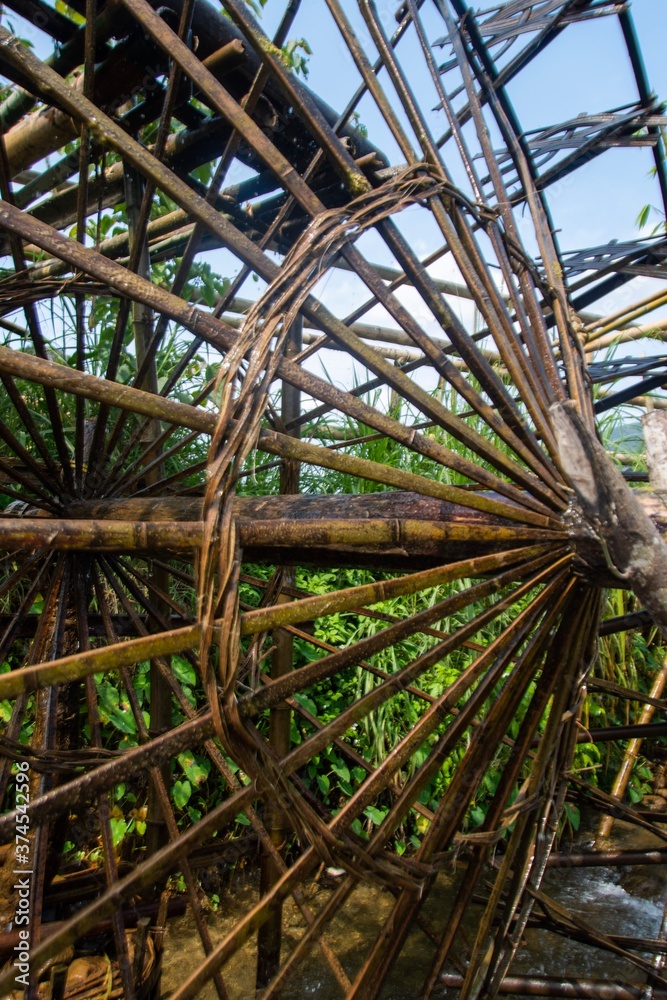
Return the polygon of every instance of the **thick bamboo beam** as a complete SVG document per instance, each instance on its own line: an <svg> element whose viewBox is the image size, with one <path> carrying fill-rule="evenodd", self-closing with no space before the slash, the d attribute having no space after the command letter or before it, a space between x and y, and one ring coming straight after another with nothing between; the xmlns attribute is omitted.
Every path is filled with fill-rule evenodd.
<svg viewBox="0 0 667 1000"><path fill-rule="evenodd" d="M510 522L496 516L478 511L447 501L409 491L391 491L365 494L300 495L272 495L257 497L237 497L234 502L234 516L239 519L258 522L281 520L311 521L325 519L372 519L393 518L428 522L480 526L490 525L507 526ZM199 521L202 516L202 497L188 496L136 497L74 501L68 505L69 517L97 520L182 521Z"/></svg>
<svg viewBox="0 0 667 1000"><path fill-rule="evenodd" d="M498 516L445 500L406 490L398 490L382 493L325 495L236 497L233 514L238 518L248 520L302 520L360 518L396 518L475 525L508 525L508 521ZM74 518L162 521L188 521L201 519L202 499L194 496L135 497L74 502L68 508L68 513ZM644 512L653 522L661 533L667 532L667 506L659 494L636 490L634 495ZM583 538L587 533L574 522L568 532L569 538Z"/></svg>
<svg viewBox="0 0 667 1000"><path fill-rule="evenodd" d="M201 526L196 522L185 524L163 522L158 524L144 521L93 521L87 520L15 518L0 518L0 551L11 551L45 549L52 551L111 552L149 552L166 550L176 552L191 551L201 546Z"/></svg>
<svg viewBox="0 0 667 1000"><path fill-rule="evenodd" d="M354 518L322 519L302 521L276 520L264 522L242 520L238 522L241 546L250 550L285 549L285 557L308 559L309 549L329 551L334 555L346 550L390 555L431 557L441 562L464 555L467 549L505 549L508 544L550 540L563 543L560 532L514 526L455 524L435 524L413 520ZM203 527L201 522L167 522L30 518L0 518L0 551L47 549L51 551L120 552L192 552L202 547Z"/></svg>

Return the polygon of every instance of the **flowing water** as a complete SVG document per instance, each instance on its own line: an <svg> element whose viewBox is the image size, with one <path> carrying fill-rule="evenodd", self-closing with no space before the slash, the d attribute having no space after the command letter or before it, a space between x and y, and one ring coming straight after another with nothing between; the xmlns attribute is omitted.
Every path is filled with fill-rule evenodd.
<svg viewBox="0 0 667 1000"><path fill-rule="evenodd" d="M610 934L657 938L667 897L667 865L616 868L549 868L542 887L547 894L597 931ZM643 982L645 977L622 958L541 929L530 928L524 933L525 944L510 973L601 978L608 982ZM374 887L361 886L352 894L327 931L327 939L352 979L392 907L392 894ZM415 1000L434 948L421 930L414 928L383 992L381 1000ZM203 954L191 915L170 922L165 952L163 988L167 993L183 982L202 960ZM256 875L240 870L221 897L220 908L209 920L213 942L221 940L233 927L239 911L251 910L257 898ZM340 1000L341 993L317 945L297 975L298 985L288 986L283 993L284 1000L298 1000L310 996L323 1000ZM249 941L226 965L224 978L231 1000L254 1000L256 949ZM423 911L433 928L441 928L454 898L456 886L466 867L460 863L457 870L442 873ZM605 848L645 850L666 846L649 833L619 822ZM296 944L307 924L291 899L284 907L286 950ZM317 912L332 892L314 883L306 890L312 910ZM467 933L473 937L483 907L473 905L466 916ZM209 985L199 994L205 1000L214 999L216 992ZM442 988L440 998L456 995ZM590 841L581 840L580 848L590 847Z"/></svg>

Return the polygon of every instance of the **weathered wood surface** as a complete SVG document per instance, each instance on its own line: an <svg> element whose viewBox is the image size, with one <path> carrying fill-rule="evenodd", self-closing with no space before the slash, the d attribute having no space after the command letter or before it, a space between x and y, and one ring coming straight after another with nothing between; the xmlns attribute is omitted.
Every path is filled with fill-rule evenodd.
<svg viewBox="0 0 667 1000"><path fill-rule="evenodd" d="M649 478L653 489L660 491L667 491L667 413L662 410L654 410L642 415L642 425L649 472Z"/></svg>
<svg viewBox="0 0 667 1000"><path fill-rule="evenodd" d="M632 588L664 636L667 636L667 549L656 526L603 447L585 425L572 403L553 405L551 413L563 465L575 492L583 517L598 536L610 567L617 579L616 586Z"/></svg>

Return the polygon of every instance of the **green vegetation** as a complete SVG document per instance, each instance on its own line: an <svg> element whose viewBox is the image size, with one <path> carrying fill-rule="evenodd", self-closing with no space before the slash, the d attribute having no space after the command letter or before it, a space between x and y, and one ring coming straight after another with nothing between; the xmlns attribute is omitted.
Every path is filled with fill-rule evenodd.
<svg viewBox="0 0 667 1000"><path fill-rule="evenodd" d="M335 743L314 757L298 776L335 812L367 777L366 763L375 767L415 725L428 703L407 692L388 701L343 736L353 755L346 755ZM294 640L295 668L385 628L389 620L407 618L471 584L463 579L454 584L375 605L376 618L343 612L312 621L309 635ZM332 680L322 681L296 696L290 740L294 747L314 732L313 717L324 725L383 679L360 666L350 666ZM593 674L646 692L662 655L654 629L621 633L603 638ZM326 443L335 435L355 442L347 446L348 453L451 482L462 482L461 477L350 420L332 424L329 419L308 432ZM222 800L226 792L205 754L189 750L172 763L171 796L178 818L193 823ZM476 657L479 649L495 639L532 598L529 592L474 637L472 643L437 663L420 678L419 687L430 698L438 698ZM95 677L104 745L113 750L136 745L140 738L127 695L116 678L108 674ZM146 810L146 779L141 776L115 789L111 827L117 848L127 857L142 849ZM590 783L608 790L620 761L623 745L611 742L602 746L579 744L573 769ZM378 573L363 569L297 569L295 585L308 593L320 594L378 579ZM370 666L389 676L437 644L437 636L418 633L370 658ZM304 493L347 493L375 491L384 487L333 472L310 467L302 469L301 486ZM582 722L587 727L634 721L637 705L594 692L586 700ZM279 468L269 455L253 453L238 488L246 496L277 493ZM466 818L469 831L481 826L510 750L501 743L483 779ZM114 300L95 301L92 364L102 374L114 321ZM419 799L425 810L434 810L454 773L465 748L464 744L449 753ZM192 357L176 397L190 401L215 375L215 367L203 354ZM192 707L205 701L199 677L189 659L173 655L170 667ZM428 826L428 818L414 810L396 833L395 848L400 853L415 849ZM198 439L173 455L167 468L170 474L182 474L205 459L205 444ZM175 332L165 340L157 360L161 382L176 369L184 346ZM355 822L355 833L367 837L384 818L392 802L387 792ZM150 725L147 662L132 670L132 685L146 728ZM396 779L399 789L427 757L444 728L441 724L414 753ZM39 387L24 383L20 387L32 415L46 436L49 425ZM634 608L634 599L624 591L610 591L604 616L623 615ZM647 790L650 773L644 759L638 761L628 794L634 802ZM204 266L197 275L203 302L225 283ZM480 610L473 605L451 618L434 623L434 630L449 634ZM130 381L137 371L129 329L120 372L122 381ZM74 403L63 395L61 411L68 440L73 448ZM256 606L262 600L262 587L244 582L240 599L247 606ZM70 857L94 859L97 848L71 839L67 847ZM2 404L2 417L18 436L23 430L6 398ZM67 333L53 349L60 362L73 365L75 356L65 349ZM436 392L451 409L464 408L450 388L441 386ZM249 578L268 580L273 569L266 566L245 566ZM184 583L175 582L179 599L194 609L193 594ZM427 432L447 446L462 450L458 443L438 428ZM265 669L271 640L268 636L253 657ZM530 689L508 735L514 737L533 693ZM29 742L34 717L29 705L20 737ZM602 428L618 448L619 428L609 418ZM580 820L577 806L567 803L568 826L576 830ZM10 611L22 594L20 590L4 599L2 611ZM184 476L185 485L203 484L202 470ZM73 317L71 301L60 299L61 316ZM185 721L185 714L174 702L172 725ZM0 716L7 722L11 712L10 703L0 703ZM257 722L261 732L268 734L268 713ZM227 764L242 782L247 780L230 759ZM396 405L390 415L406 420L406 414ZM90 738L82 705L81 718L84 737ZM41 611L42 595L37 594L32 610ZM237 820L239 833L248 821L242 814ZM125 458L130 469L140 449ZM489 433L482 421L475 422L480 433ZM492 705L503 680L486 703ZM379 395L368 400L380 406Z"/></svg>
<svg viewBox="0 0 667 1000"><path fill-rule="evenodd" d="M423 673L418 683L422 695L408 691L391 698L341 736L349 754L336 741L313 757L297 777L333 811L340 809L368 775L416 725L430 700L439 698L488 645L502 633L535 596L529 591L512 603L467 643ZM294 696L290 744L296 747L315 732L315 721L324 726L349 706L473 618L482 608L470 605L456 615L434 622L429 633L417 632L369 658L368 665L354 665ZM424 610L471 585L468 579L373 606L370 616L346 611L314 620L294 640L294 667L298 668ZM465 478L348 418L325 417L305 428L305 435L329 446L333 441L351 455L455 485L466 484ZM94 677L103 747L111 751L138 745L141 736L129 694L146 729L150 726L149 662L132 668L129 693L113 673ZM593 675L646 692L663 654L654 628L602 637ZM155 357L159 390L172 385L170 397L183 402L206 401L219 365L203 345L190 353L186 366L180 366L191 340L170 325ZM196 822L223 799L227 791L202 751L183 751L171 765L170 794L180 823ZM111 824L115 847L128 858L142 849L146 825L147 781L140 773L114 790ZM394 847L399 854L418 848L432 812L452 779L465 748L464 739L445 758L419 798L423 811L413 810L397 832ZM107 370L118 316L118 299L101 295L87 299L85 358L87 370L102 377ZM181 489L202 491L207 444L177 429L166 443L171 452L164 462L164 477L177 477ZM54 361L76 367L76 301L70 294L61 294L48 305L53 333L47 348ZM620 761L623 745L578 744L573 770L589 782L608 791ZM305 593L321 594L373 581L383 574L366 569L318 569L298 567L294 584ZM388 487L310 465L301 469L300 491L319 495L378 492ZM602 421L601 429L609 447L623 465L643 470L645 463L627 407ZM249 458L237 488L242 495L260 496L278 493L280 468L272 456L256 451ZM583 710L583 727L630 723L637 715L637 704L590 692ZM196 262L182 294L191 301L212 310L231 284L205 262ZM483 823L511 748L500 743L467 814L467 829L473 831ZM18 381L23 401L53 458L57 452L41 386ZM206 703L201 680L190 658L173 655L168 663L187 703L194 708ZM136 416L127 416L123 441L130 441L115 470L128 493L143 449ZM94 243L128 231L124 204L100 213L87 234ZM240 678L248 689L259 686L260 672L268 669L271 636L254 645L245 640L247 674ZM434 393L454 413L466 416L468 426L501 447L483 419L468 414L468 404L443 382ZM427 758L452 716L444 717L395 778L398 791ZM114 377L129 385L138 374L131 318L126 327ZM269 581L273 567L248 565L240 599L246 607L255 607L264 599L260 581ZM0 398L0 419L23 448L33 445L18 412L4 393ZM67 448L74 456L78 406L73 396L57 394ZM368 837L386 816L392 801L388 791L352 827L359 836ZM292 72L307 76L310 46L304 38L289 41L281 53ZM97 860L100 848L87 842L84 830L65 845L69 858ZM177 258L151 264L151 281L169 289L181 262ZM634 599L621 590L607 594L605 618L634 611ZM425 427L425 432L446 447L480 464L479 457L439 428ZM634 802L647 790L651 771L640 757L628 793ZM173 577L171 597L194 613L194 589L181 577ZM13 613L29 591L24 580L0 601L1 612ZM420 417L395 399L385 407L390 416L411 425ZM175 210L175 203L158 191L152 205L151 221ZM19 739L29 743L34 727L34 700L30 696ZM19 664L27 648L27 640L15 644L0 673ZM529 688L508 733L514 739L534 691ZM192 173L201 186L210 184L214 165L206 164ZM83 699L79 719L84 742L92 740ZM577 806L567 803L567 823L574 830L581 822ZM10 332L5 341L30 352L30 342ZM493 704L509 674L506 670L481 711ZM172 726L185 722L185 711L173 700ZM43 610L44 593L36 591L29 611L34 614ZM12 704L0 701L0 720L10 721ZM241 783L249 781L230 758L226 765ZM384 407L380 392L363 397L371 406ZM256 722L261 733L268 734L268 712ZM83 416L94 421L96 408L86 401ZM266 0L246 0L258 15ZM121 612L121 602L110 592L110 606ZM249 822L244 815L237 816L237 833ZM0 509L13 499L0 491ZM639 224L647 222L651 207L644 207Z"/></svg>

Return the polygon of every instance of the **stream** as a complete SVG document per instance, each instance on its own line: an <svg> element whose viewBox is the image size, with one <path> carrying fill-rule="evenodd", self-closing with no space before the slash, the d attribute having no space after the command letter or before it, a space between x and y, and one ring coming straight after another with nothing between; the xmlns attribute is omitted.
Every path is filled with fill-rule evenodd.
<svg viewBox="0 0 667 1000"><path fill-rule="evenodd" d="M611 934L657 938L667 895L667 864L610 868L548 868L542 887L547 894L598 931ZM524 935L525 945L511 967L510 973L595 978L611 982L643 982L643 975L622 958L542 929L528 928ZM391 908L392 894L372 886L359 886L330 925L326 937L352 979ZM163 991L167 996L200 964L204 954L190 913L169 923L163 966ZM433 954L433 947L421 930L413 929L383 991L381 1000L415 1000ZM230 887L221 896L219 909L209 920L212 941L216 944L232 929L240 912L247 912L257 901L256 875L249 868L234 873ZM340 1000L341 991L317 945L298 972L297 983L288 985L281 995L286 1000L298 1000L311 996L323 1000ZM256 948L253 940L240 949L225 967L224 978L231 1000L254 1000ZM461 862L455 872L442 872L424 908L424 915L436 929L442 927L465 867ZM666 845L652 834L618 820L604 849L648 850ZM284 906L284 944L289 950L298 941L307 923L290 899ZM314 883L305 890L313 911L318 911L331 892ZM473 936L483 907L472 905L465 919L467 933ZM581 849L590 849L592 840L584 832L576 845ZM203 1000L215 1000L215 990L208 984L200 995ZM457 993L443 988L435 995L443 1000Z"/></svg>

